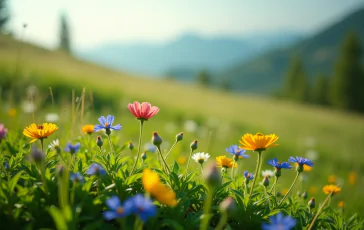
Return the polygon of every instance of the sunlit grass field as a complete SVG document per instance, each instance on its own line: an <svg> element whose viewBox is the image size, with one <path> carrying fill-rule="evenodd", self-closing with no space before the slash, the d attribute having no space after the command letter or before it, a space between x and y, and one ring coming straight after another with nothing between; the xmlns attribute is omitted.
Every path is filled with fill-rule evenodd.
<svg viewBox="0 0 364 230"><path fill-rule="evenodd" d="M215 156L227 154L224 149L233 144L238 144L242 134L259 132L277 134L279 146L264 152L262 169L272 169L266 162L274 156L285 162L289 156L317 156L314 160L315 166L312 171L303 173L308 177L293 192L307 190L310 197L315 197L318 203L322 202L325 196L320 189L328 183L328 177L335 178L334 183L338 183L343 188L342 192L334 198L330 205L336 206L339 201L345 201L345 211L351 213L357 211L364 215L364 209L361 204L363 200L364 182L362 178L364 161L362 156L364 147L364 116L325 108L298 104L249 95L229 93L171 81L151 79L141 76L117 72L78 60L61 52L53 52L29 45L16 42L10 38L0 36L0 70L10 75L16 71L22 76L15 80L38 86L40 90L39 95L33 99L39 108L34 112L34 120L38 123L44 122L47 113L56 113L61 118L57 123L62 129L46 141L47 145L52 139L59 138L62 144L66 144L68 140L76 141L81 134L81 125L87 123L96 124L98 116L112 114L123 127L122 131L116 134L117 142L123 144L130 140L136 144L138 136L138 124L128 111L126 105L134 100L148 101L160 107L161 113L146 124L143 143L149 142L153 131L157 131L169 145L173 144L175 135L180 132L184 132L186 138L176 148L169 159L170 164L175 160L184 165L189 152L189 144L195 139L199 140L199 151L211 153L213 162ZM1 98L0 123L4 123L11 133L25 139L21 134L24 127L33 122L33 113L24 114L19 104L13 103L6 98ZM80 107L77 114L73 116L72 103L72 90L75 90L74 102L79 96L85 87L85 111L82 117ZM249 152L250 158L241 160L239 168L239 174L245 170L254 171L257 153ZM56 88L60 83L66 87L59 99L52 102L48 87ZM284 177L290 177L278 189L286 190L296 174L287 170ZM93 108L92 100L97 100L98 96L104 100L101 110ZM8 111L13 107L16 111L16 115L10 117ZM349 175L355 175L356 179L349 181ZM23 99L27 100L27 94L24 88ZM192 167L199 169L197 164L193 162Z"/></svg>

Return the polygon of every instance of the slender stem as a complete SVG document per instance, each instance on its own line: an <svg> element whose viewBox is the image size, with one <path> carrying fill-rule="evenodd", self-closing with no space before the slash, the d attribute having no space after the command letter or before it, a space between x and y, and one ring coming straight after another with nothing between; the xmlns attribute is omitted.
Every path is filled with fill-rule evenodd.
<svg viewBox="0 0 364 230"><path fill-rule="evenodd" d="M170 169L169 169L168 165L162 155L160 148L160 146L157 146L158 151L160 155L160 157L162 160L166 169L167 169L168 173L170 173Z"/></svg>
<svg viewBox="0 0 364 230"><path fill-rule="evenodd" d="M274 194L274 197L276 193L275 192L275 187L279 178L279 177L276 176L275 179L274 183L271 188L270 191L271 194L274 190L273 196Z"/></svg>
<svg viewBox="0 0 364 230"><path fill-rule="evenodd" d="M217 230L222 230L227 221L228 217L227 213L225 212L223 212L221 217L216 228L214 229Z"/></svg>
<svg viewBox="0 0 364 230"><path fill-rule="evenodd" d="M164 159L167 160L168 157L171 152L174 148L178 142L177 140L176 140L170 149L167 153Z"/></svg>
<svg viewBox="0 0 364 230"><path fill-rule="evenodd" d="M258 156L256 168L253 181L252 184L249 196L249 200L250 200L253 192L257 177L258 177L258 171L260 167L261 161L261 151L258 151Z"/></svg>
<svg viewBox="0 0 364 230"><path fill-rule="evenodd" d="M44 143L43 138L40 139L41 143L41 150L43 153L44 149Z"/></svg>
<svg viewBox="0 0 364 230"><path fill-rule="evenodd" d="M193 150L191 149L187 164L186 171L186 176L187 176L190 163L190 161L192 156Z"/></svg>
<svg viewBox="0 0 364 230"><path fill-rule="evenodd" d="M115 155L115 152L114 147L112 141L109 134L108 136L107 134L109 144L110 146L110 148L113 154Z"/></svg>
<svg viewBox="0 0 364 230"><path fill-rule="evenodd" d="M233 166L231 172L231 178L233 181L234 177L234 168L236 167L234 167L236 163L235 159L234 161L233 159Z"/></svg>
<svg viewBox="0 0 364 230"><path fill-rule="evenodd" d="M279 207L283 202L287 196L288 196L296 182L300 174L300 172L297 172L297 174L291 186L288 191L282 199L278 204Z"/></svg>
<svg viewBox="0 0 364 230"><path fill-rule="evenodd" d="M311 230L312 229L314 224L320 213L325 206L328 201L330 198L332 194L339 185L337 185L331 192L327 197L322 205L321 205L313 219L307 230Z"/></svg>
<svg viewBox="0 0 364 230"><path fill-rule="evenodd" d="M210 187L206 198L204 203L203 216L201 219L201 221L200 230L207 230L208 228L209 221L211 217L210 209L211 209L213 194L213 189L211 188Z"/></svg>
<svg viewBox="0 0 364 230"><path fill-rule="evenodd" d="M133 167L131 171L130 176L133 175L135 169L140 156L140 152L142 140L143 128L143 122L145 121L141 120L140 121L140 133L139 137L138 146L137 157L134 163Z"/></svg>

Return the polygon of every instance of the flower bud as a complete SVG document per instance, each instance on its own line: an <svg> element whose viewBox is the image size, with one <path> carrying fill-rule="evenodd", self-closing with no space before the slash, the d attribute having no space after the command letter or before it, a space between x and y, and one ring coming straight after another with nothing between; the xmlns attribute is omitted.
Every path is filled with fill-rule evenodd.
<svg viewBox="0 0 364 230"><path fill-rule="evenodd" d="M227 172L227 168L223 167L221 169L221 173L223 174Z"/></svg>
<svg viewBox="0 0 364 230"><path fill-rule="evenodd" d="M198 147L198 143L197 145L198 141L196 140L195 140L191 143L190 147L192 151L196 150Z"/></svg>
<svg viewBox="0 0 364 230"><path fill-rule="evenodd" d="M176 142L183 140L183 133L182 132L178 134L176 136Z"/></svg>
<svg viewBox="0 0 364 230"><path fill-rule="evenodd" d="M237 208L236 203L234 199L230 197L226 197L219 205L219 208L220 212L224 212L229 216L234 216L236 213L238 209Z"/></svg>
<svg viewBox="0 0 364 230"><path fill-rule="evenodd" d="M308 207L311 209L315 208L315 204L316 206L315 202L315 198L311 198L309 202L308 203Z"/></svg>
<svg viewBox="0 0 364 230"><path fill-rule="evenodd" d="M135 149L134 148L134 146L131 141L129 142L128 143L128 148L131 150Z"/></svg>
<svg viewBox="0 0 364 230"><path fill-rule="evenodd" d="M215 164L209 164L205 166L203 172L203 178L206 182L209 187L216 187L220 185L221 181L221 176Z"/></svg>
<svg viewBox="0 0 364 230"><path fill-rule="evenodd" d="M147 155L145 151L141 154L141 158L143 161L147 159Z"/></svg>
<svg viewBox="0 0 364 230"><path fill-rule="evenodd" d="M160 146L162 143L162 138L159 136L157 132L153 132L152 140L151 141L155 146L160 147Z"/></svg>
<svg viewBox="0 0 364 230"><path fill-rule="evenodd" d="M268 185L269 187L269 179L267 175L266 178L265 176L262 182L263 186L267 187Z"/></svg>
<svg viewBox="0 0 364 230"><path fill-rule="evenodd" d="M45 157L45 155L43 151L38 150L36 146L34 145L33 144L32 149L30 153L31 159L36 163L42 163L44 161Z"/></svg>
<svg viewBox="0 0 364 230"><path fill-rule="evenodd" d="M10 166L8 162L6 160L4 163L4 167L6 171L10 170Z"/></svg>
<svg viewBox="0 0 364 230"><path fill-rule="evenodd" d="M301 196L305 201L308 197L308 195L307 191L304 191L301 195Z"/></svg>
<svg viewBox="0 0 364 230"><path fill-rule="evenodd" d="M275 175L277 178L281 176L281 168L276 168L274 174L275 172Z"/></svg>
<svg viewBox="0 0 364 230"><path fill-rule="evenodd" d="M57 165L56 168L56 174L60 176L62 176L64 172L65 168L64 165L60 164L61 165Z"/></svg>
<svg viewBox="0 0 364 230"><path fill-rule="evenodd" d="M108 137L111 133L111 129L110 128L106 128L105 131L106 135L108 135Z"/></svg>
<svg viewBox="0 0 364 230"><path fill-rule="evenodd" d="M101 148L103 146L103 142L100 136L98 136L97 139L96 144L97 142L97 146L99 146Z"/></svg>
<svg viewBox="0 0 364 230"><path fill-rule="evenodd" d="M239 156L238 155L234 155L233 159L235 163L236 162L239 160Z"/></svg>
<svg viewBox="0 0 364 230"><path fill-rule="evenodd" d="M299 172L303 172L304 170L304 165L302 164L297 164L296 171Z"/></svg>

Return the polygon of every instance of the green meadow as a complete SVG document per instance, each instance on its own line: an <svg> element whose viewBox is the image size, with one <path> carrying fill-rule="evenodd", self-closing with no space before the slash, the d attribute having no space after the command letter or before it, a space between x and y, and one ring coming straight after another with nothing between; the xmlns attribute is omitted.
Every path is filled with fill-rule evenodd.
<svg viewBox="0 0 364 230"><path fill-rule="evenodd" d="M29 44L20 43L7 36L0 36L0 81L2 89L0 120L9 130L9 138L17 138L20 143L25 144L30 140L22 135L24 127L34 122L43 123L47 114L54 113L60 117L56 124L61 128L54 134L45 140L46 145L58 138L62 146L68 142L86 144L84 135L81 131L82 124L98 124L97 118L110 114L115 116L115 121L123 126L122 130L113 134L114 141L123 149L128 141L132 141L136 147L139 135L139 124L127 109L127 104L136 100L149 102L159 107L160 111L155 117L146 123L142 143L150 142L154 130L163 138L162 151L167 151L174 142L176 133L184 132L184 140L175 147L167 161L171 165L176 161L185 169L189 152L189 144L196 139L200 142L196 152L208 152L211 156L210 161L215 161L215 157L221 155L232 156L224 150L232 144L238 144L244 134L261 132L265 134L276 133L279 137L278 146L263 152L262 170L273 168L266 161L275 157L280 161L287 161L290 156L315 157L313 161L315 165L311 171L302 173L304 175L291 193L293 197L299 192L307 191L309 199L315 196L317 204L322 203L326 196L322 191L322 187L328 184L329 177L342 188L341 192L333 197L330 206L336 208L339 201L345 202L345 214L364 213L364 208L361 203L364 189L363 173L364 115L340 111L329 108L295 103L256 95L236 94L163 79L151 79L146 76L140 76L129 73L121 73L79 60L62 52L43 49ZM241 175L245 170L254 171L258 153L247 151L250 158L240 160L237 172ZM294 170L285 170L281 173L284 178L277 187L277 192L287 190L295 176ZM34 112L25 113L22 108L24 101L33 101L37 108ZM28 86L37 86L37 92L33 98L28 96ZM191 162L192 170L200 170L198 163ZM147 153L150 160L157 159L155 153ZM94 143L98 134L92 134L90 140ZM15 109L17 114L9 114L10 109ZM133 157L132 153L126 152L127 156ZM349 175L355 178L350 181ZM307 203L308 199L302 202Z"/></svg>

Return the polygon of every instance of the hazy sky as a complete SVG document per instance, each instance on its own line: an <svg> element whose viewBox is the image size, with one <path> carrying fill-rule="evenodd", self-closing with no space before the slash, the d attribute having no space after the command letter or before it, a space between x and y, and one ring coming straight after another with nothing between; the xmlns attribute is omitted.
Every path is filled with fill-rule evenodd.
<svg viewBox="0 0 364 230"><path fill-rule="evenodd" d="M72 29L72 44L78 48L86 48L108 42L143 41L160 42L170 39L187 32L195 32L205 36L227 35L240 36L248 33L270 31L289 30L313 33L333 21L338 20L349 12L364 6L364 0L260 0L255 1L241 0L152 0L148 1L134 0L42 0L8 0L12 18L9 26L18 36L25 21L29 26L25 33L25 39L50 48L56 47L60 13L66 12Z"/></svg>

